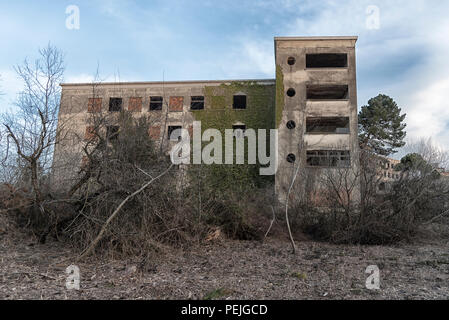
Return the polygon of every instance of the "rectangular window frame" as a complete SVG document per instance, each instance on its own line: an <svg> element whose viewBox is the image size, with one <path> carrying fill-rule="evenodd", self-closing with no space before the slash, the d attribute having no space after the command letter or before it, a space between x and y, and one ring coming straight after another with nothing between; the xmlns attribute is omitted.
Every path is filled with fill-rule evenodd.
<svg viewBox="0 0 449 320"><path fill-rule="evenodd" d="M110 97L109 100L109 112L121 112L123 109L123 98L119 97Z"/></svg>
<svg viewBox="0 0 449 320"><path fill-rule="evenodd" d="M350 168L351 166L351 156L350 151L346 150L307 150L306 153L306 162L308 168L329 168L333 169Z"/></svg>
<svg viewBox="0 0 449 320"><path fill-rule="evenodd" d="M191 96L191 101L190 110L204 110L205 106L205 97L203 96Z"/></svg>
<svg viewBox="0 0 449 320"><path fill-rule="evenodd" d="M330 134L343 135L350 134L350 117L306 117L306 134L311 135L326 135Z"/></svg>
<svg viewBox="0 0 449 320"><path fill-rule="evenodd" d="M149 111L161 111L163 108L163 102L164 100L162 96L150 96Z"/></svg>
<svg viewBox="0 0 449 320"><path fill-rule="evenodd" d="M306 56L306 69L316 70L323 69L348 69L348 53L307 53ZM333 63L328 60L334 60Z"/></svg>

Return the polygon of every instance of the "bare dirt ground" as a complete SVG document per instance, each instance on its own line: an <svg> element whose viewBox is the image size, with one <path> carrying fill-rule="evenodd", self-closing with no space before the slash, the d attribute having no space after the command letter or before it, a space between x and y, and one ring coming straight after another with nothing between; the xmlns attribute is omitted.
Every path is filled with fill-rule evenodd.
<svg viewBox="0 0 449 320"><path fill-rule="evenodd" d="M449 299L449 240L429 241L413 245L402 245L389 247L339 246L313 242L299 242L297 255L292 255L288 241L269 239L265 242L245 242L222 240L217 243L201 246L189 251L176 251L157 260L144 264L135 260L105 261L79 264L81 276L81 289L77 291L67 290L65 286L66 277L65 270L71 261L59 262L76 254L55 241L40 246L25 236L0 235L0 299L208 299L429 299ZM374 291L367 290L364 285L368 276L365 271L369 265L377 265L380 269L381 289Z"/></svg>

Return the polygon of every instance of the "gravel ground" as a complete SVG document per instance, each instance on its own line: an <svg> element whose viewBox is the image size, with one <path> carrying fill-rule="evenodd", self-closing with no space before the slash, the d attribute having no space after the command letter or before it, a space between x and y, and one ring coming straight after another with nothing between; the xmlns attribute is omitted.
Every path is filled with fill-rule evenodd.
<svg viewBox="0 0 449 320"><path fill-rule="evenodd" d="M264 243L221 240L216 243L198 247L189 251L174 251L170 254L145 264L135 260L104 261L92 263L80 263L81 287L79 291L67 290L65 286L66 277L65 270L71 261L61 262L74 256L73 252L56 242L39 245L24 237L12 238L0 235L0 299L215 299L393 299L449 299L449 244L447 240L410 245L403 245L391 247L365 246L338 246L313 242L299 242L296 256L291 253L289 241L270 239ZM364 284L369 275L364 272L369 265L377 265L380 270L380 290L367 290Z"/></svg>

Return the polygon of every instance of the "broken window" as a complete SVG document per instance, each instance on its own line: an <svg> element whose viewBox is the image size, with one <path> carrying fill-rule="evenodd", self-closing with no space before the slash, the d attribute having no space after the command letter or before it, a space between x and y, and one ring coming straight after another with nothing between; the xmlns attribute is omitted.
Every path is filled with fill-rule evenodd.
<svg viewBox="0 0 449 320"><path fill-rule="evenodd" d="M203 110L204 108L204 96L192 96L191 99L191 110Z"/></svg>
<svg viewBox="0 0 449 320"><path fill-rule="evenodd" d="M233 125L234 135L235 137L240 138L244 137L244 134L246 130L246 125Z"/></svg>
<svg viewBox="0 0 449 320"><path fill-rule="evenodd" d="M244 95L234 95L233 98L233 109L246 109L247 105L247 97Z"/></svg>
<svg viewBox="0 0 449 320"><path fill-rule="evenodd" d="M163 97L159 96L152 96L154 97L150 97L150 111L161 110L162 110L163 102Z"/></svg>
<svg viewBox="0 0 449 320"><path fill-rule="evenodd" d="M385 191L386 189L386 184L383 182L379 184L379 191Z"/></svg>
<svg viewBox="0 0 449 320"><path fill-rule="evenodd" d="M179 134L172 137L172 134L175 130L182 129L182 126L168 126L168 139L171 141L180 141L182 138L181 131L179 131Z"/></svg>
<svg viewBox="0 0 449 320"><path fill-rule="evenodd" d="M348 99L348 92L349 90L348 85L308 85L306 91L307 89L307 99L312 100L335 100Z"/></svg>
<svg viewBox="0 0 449 320"><path fill-rule="evenodd" d="M349 117L315 117L317 118L312 117L308 117L306 121L306 133L325 134L347 134L350 132L349 125Z"/></svg>
<svg viewBox="0 0 449 320"><path fill-rule="evenodd" d="M307 151L307 165L313 167L350 167L350 151L320 150L318 151Z"/></svg>
<svg viewBox="0 0 449 320"><path fill-rule="evenodd" d="M122 98L110 98L109 103L109 111L112 112L120 112L122 109Z"/></svg>
<svg viewBox="0 0 449 320"><path fill-rule="evenodd" d="M107 140L109 141L113 141L118 139L120 127L118 126L107 126Z"/></svg>
<svg viewBox="0 0 449 320"><path fill-rule="evenodd" d="M348 61L347 54L343 53L344 54L330 53L324 54L306 54L306 67L309 68L346 68L348 65Z"/></svg>

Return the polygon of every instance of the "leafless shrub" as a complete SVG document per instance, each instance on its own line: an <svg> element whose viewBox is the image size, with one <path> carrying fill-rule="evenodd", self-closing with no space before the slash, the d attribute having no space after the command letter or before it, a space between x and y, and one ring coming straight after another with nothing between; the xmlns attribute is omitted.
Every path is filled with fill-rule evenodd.
<svg viewBox="0 0 449 320"><path fill-rule="evenodd" d="M424 143L420 145L423 161L415 161L409 164L401 163L397 169L401 175L401 179L392 183L391 189L385 193L378 193L378 187L382 177L378 164L379 158L371 153L363 152L360 159L361 165L360 171L351 173L343 170L335 170L330 174L326 174L320 178L321 208L316 206L316 199L312 202L313 196L302 202L295 208L294 225L316 239L336 243L377 244L389 244L401 241L412 241L422 226L428 222L443 216L447 213L449 198L449 184L435 168L442 166L440 160L445 158L440 152L430 145ZM356 181L360 181L360 201L355 197Z"/></svg>

